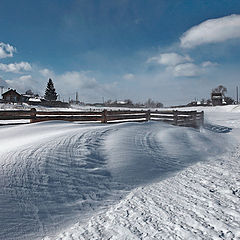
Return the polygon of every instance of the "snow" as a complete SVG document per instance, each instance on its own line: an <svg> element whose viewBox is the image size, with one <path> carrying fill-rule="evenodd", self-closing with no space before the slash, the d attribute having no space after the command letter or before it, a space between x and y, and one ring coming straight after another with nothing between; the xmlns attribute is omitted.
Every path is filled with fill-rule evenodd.
<svg viewBox="0 0 240 240"><path fill-rule="evenodd" d="M25 124L29 123L29 119L20 119L18 120L0 120L0 126L3 125L14 125L21 124Z"/></svg>
<svg viewBox="0 0 240 240"><path fill-rule="evenodd" d="M200 130L173 126L161 122L125 123L109 125L99 124L82 124L59 121L53 121L15 126L0 126L0 239L8 240L13 239L174 239L240 239L240 168L239 164L240 150L240 106L223 106L221 107L195 107L199 110L205 110L206 127ZM184 110L193 110L192 107Z"/></svg>
<svg viewBox="0 0 240 240"><path fill-rule="evenodd" d="M41 102L41 99L39 98L29 98L29 101L32 102Z"/></svg>
<svg viewBox="0 0 240 240"><path fill-rule="evenodd" d="M138 188L132 191L126 198L103 213L93 217L85 224L77 224L67 231L59 235L58 239L239 239L240 234L239 225L240 220L239 207L239 180L237 176L239 174L237 161L226 167L224 160L219 159L203 164L197 164L169 179L144 187ZM232 156L238 160L240 156Z"/></svg>

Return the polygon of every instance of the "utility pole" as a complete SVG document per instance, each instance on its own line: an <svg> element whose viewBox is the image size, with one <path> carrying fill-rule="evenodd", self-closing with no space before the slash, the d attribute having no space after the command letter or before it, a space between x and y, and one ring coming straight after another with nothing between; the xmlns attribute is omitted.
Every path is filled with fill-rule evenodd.
<svg viewBox="0 0 240 240"><path fill-rule="evenodd" d="M76 104L78 101L78 92L76 92Z"/></svg>
<svg viewBox="0 0 240 240"><path fill-rule="evenodd" d="M238 86L236 86L236 102L238 105L238 99L239 101L238 94Z"/></svg>

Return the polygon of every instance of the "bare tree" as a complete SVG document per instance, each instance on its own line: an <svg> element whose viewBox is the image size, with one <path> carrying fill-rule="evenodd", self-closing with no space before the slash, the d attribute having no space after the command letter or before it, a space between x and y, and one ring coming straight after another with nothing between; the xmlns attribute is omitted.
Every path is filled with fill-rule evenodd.
<svg viewBox="0 0 240 240"><path fill-rule="evenodd" d="M212 89L212 93L221 93L223 97L224 95L225 97L225 93L227 93L227 88L225 86L221 85L220 85L214 89Z"/></svg>

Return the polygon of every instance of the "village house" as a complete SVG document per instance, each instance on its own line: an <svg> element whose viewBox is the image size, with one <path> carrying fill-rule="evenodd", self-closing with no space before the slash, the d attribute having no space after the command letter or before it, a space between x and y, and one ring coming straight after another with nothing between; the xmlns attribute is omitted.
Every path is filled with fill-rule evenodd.
<svg viewBox="0 0 240 240"><path fill-rule="evenodd" d="M9 89L9 90L3 93L2 96L2 100L5 102L13 103L20 102L24 102L29 104L34 105L41 103L42 99L37 95L31 94L21 94L17 92L17 91L13 89Z"/></svg>
<svg viewBox="0 0 240 240"><path fill-rule="evenodd" d="M213 92L211 94L211 98L212 104L213 106L222 105L223 103L223 94L218 92L217 93Z"/></svg>
<svg viewBox="0 0 240 240"><path fill-rule="evenodd" d="M10 89L8 91L2 94L2 97L4 101L9 102L21 102L22 100L22 95L17 92L16 90Z"/></svg>

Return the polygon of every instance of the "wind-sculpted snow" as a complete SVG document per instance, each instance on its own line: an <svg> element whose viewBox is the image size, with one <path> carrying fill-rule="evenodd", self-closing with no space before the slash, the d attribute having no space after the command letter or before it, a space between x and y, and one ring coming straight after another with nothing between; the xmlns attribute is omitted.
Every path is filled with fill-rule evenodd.
<svg viewBox="0 0 240 240"><path fill-rule="evenodd" d="M239 204L240 194L239 189L240 183L239 178L240 170L239 163L240 151L236 148L236 153L232 155L228 154L222 157L214 158L209 161L198 163L181 171L174 176L159 182L136 188L122 200L105 211L90 218L90 220L83 224L78 223L59 235L56 239L61 240L88 240L109 239L120 240L118 239L135 240L143 239L176 240L236 240L240 239L240 213Z"/></svg>
<svg viewBox="0 0 240 240"><path fill-rule="evenodd" d="M157 122L141 123L129 123L110 125L84 125L60 122L51 122L11 127L0 128L0 239L40 239L46 235L53 236L62 229L75 222L83 222L95 212L107 207L132 189L143 184L148 184L168 177L190 165L214 155L223 153L229 146L229 141L227 133L220 138L217 133L206 130L197 130L189 128L180 128Z"/></svg>
<svg viewBox="0 0 240 240"><path fill-rule="evenodd" d="M156 178L164 178L170 174L194 163L216 154L220 154L224 152L229 143L226 136L222 136L221 138L216 134L203 130L200 131L192 128L183 128L175 127L165 124L150 122L151 123L139 124L128 124L122 125L115 131L108 136L105 141L105 147L106 157L108 160L108 168L115 179L119 181L132 186L132 185L149 182ZM218 147L223 144L224 144L224 147Z"/></svg>

